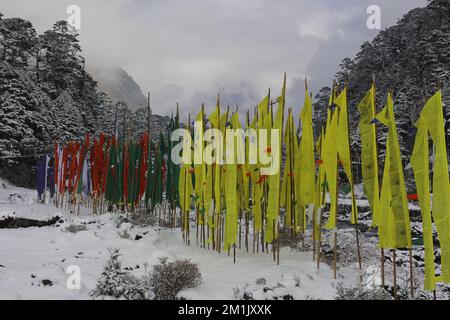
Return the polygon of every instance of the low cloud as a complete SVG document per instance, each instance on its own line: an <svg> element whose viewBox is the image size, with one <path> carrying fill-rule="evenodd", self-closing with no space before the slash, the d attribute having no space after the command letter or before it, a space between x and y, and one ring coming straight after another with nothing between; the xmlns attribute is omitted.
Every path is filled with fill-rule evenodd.
<svg viewBox="0 0 450 320"><path fill-rule="evenodd" d="M66 19L66 7L73 4L80 5L82 15L80 37L83 53L92 65L98 61L123 67L139 84L144 92L151 91L154 113L168 114L175 109L176 101L180 102L183 113L196 111L202 102L207 103L207 110L212 110L218 92L222 93L224 106L237 104L244 109L251 109L266 93L269 86L278 95L281 88L283 72L288 72L288 105L297 110L301 107L304 93L303 77L309 77L310 88L316 92L321 87L330 83L341 59L355 54L363 40L371 40L377 32L366 28L366 10L369 5L376 4L382 8L382 28L395 24L397 19L412 8L425 5L427 0L377 0L377 4L367 0L318 0L314 1L298 0L275 1L265 0L190 0L147 1L141 0L67 0L2 0L2 11L6 17L17 16L31 20L39 32L46 30L58 19Z"/></svg>

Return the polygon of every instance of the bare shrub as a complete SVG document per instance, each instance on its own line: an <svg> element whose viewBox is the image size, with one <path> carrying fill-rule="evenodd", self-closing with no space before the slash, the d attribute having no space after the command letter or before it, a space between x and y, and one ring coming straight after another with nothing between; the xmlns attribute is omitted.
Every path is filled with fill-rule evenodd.
<svg viewBox="0 0 450 320"><path fill-rule="evenodd" d="M201 274L197 264L188 259L178 259L172 262L168 262L168 257L163 257L159 259L159 263L153 266L153 269L151 273L151 282L154 294L155 294L155 299L160 300L175 300L178 293L184 289L197 287L201 282Z"/></svg>
<svg viewBox="0 0 450 320"><path fill-rule="evenodd" d="M128 229L124 229L119 231L118 232L118 236L123 239L130 239L131 236L130 235L128 231Z"/></svg>
<svg viewBox="0 0 450 320"><path fill-rule="evenodd" d="M252 285L246 284L241 287L237 287L233 288L233 294L235 299L240 300L294 300L292 293L286 286L280 283L273 285Z"/></svg>
<svg viewBox="0 0 450 320"><path fill-rule="evenodd" d="M291 230L285 228L281 228L279 232L277 241L280 247L289 247L301 251L312 251L312 244L308 237L304 234L300 233L293 234Z"/></svg>
<svg viewBox="0 0 450 320"><path fill-rule="evenodd" d="M341 283L339 283L336 288L337 292L337 296L335 296L335 300L392 300L392 295L387 291L381 288L377 288L371 289L364 287L359 286L355 287L346 287Z"/></svg>
<svg viewBox="0 0 450 320"><path fill-rule="evenodd" d="M81 231L85 231L88 230L87 226L85 225L81 225L71 224L65 228L65 231L71 233L77 233Z"/></svg>
<svg viewBox="0 0 450 320"><path fill-rule="evenodd" d="M137 210L130 215L129 218L129 222L134 226L147 227L156 225L157 221L158 220L156 215L150 213L145 210L141 209L142 210Z"/></svg>

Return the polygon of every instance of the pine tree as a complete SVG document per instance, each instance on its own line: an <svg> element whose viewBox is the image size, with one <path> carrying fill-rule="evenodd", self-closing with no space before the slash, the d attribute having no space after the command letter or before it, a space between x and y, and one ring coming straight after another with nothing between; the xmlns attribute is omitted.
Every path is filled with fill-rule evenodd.
<svg viewBox="0 0 450 320"><path fill-rule="evenodd" d="M360 151L360 143L357 131L359 119L359 114L356 109L357 105L369 88L373 76L375 77L377 90L376 101L378 111L383 107L386 101L386 91L392 89L395 101L394 111L396 118L403 161L408 162L414 142L414 124L426 99L430 97L436 92L438 85L442 86L446 117L447 134L450 134L450 68L450 0L430 0L427 7L414 9L409 12L394 26L380 32L373 41L363 43L360 50L353 59L345 58L340 65L340 70L336 75L337 83L349 83L349 122L351 134L351 146L357 155ZM326 115L323 111L328 103L329 89L324 87L316 97L317 101L314 106L314 120L317 134L319 129L324 122ZM384 147L386 139L386 130L381 125L378 134L380 148L381 160L384 156Z"/></svg>

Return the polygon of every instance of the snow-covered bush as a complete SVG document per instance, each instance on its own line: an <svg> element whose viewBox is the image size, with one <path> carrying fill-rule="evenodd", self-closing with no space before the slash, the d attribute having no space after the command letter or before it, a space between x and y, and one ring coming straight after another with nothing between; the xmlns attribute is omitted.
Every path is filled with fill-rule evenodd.
<svg viewBox="0 0 450 320"><path fill-rule="evenodd" d="M289 247L301 251L312 251L312 242L309 237L305 234L298 233L294 234L289 230L284 228L279 231L277 242L278 241L280 247Z"/></svg>
<svg viewBox="0 0 450 320"><path fill-rule="evenodd" d="M130 235L128 231L128 229L124 228L126 229L122 229L118 231L118 236L123 239L130 239L131 236Z"/></svg>
<svg viewBox="0 0 450 320"><path fill-rule="evenodd" d="M347 229L339 229L337 236L337 256L338 266L349 266L358 263L358 254L355 230L352 227ZM367 258L373 256L373 252L377 252L377 247L376 238L365 237L359 230L360 252L363 264L368 262ZM328 232L324 232L322 236L321 255L322 260L327 263L332 263L334 252L333 253L334 245L334 231L330 231Z"/></svg>
<svg viewBox="0 0 450 320"><path fill-rule="evenodd" d="M87 226L85 225L81 225L71 224L65 228L65 232L73 233L77 233L81 231L85 231L88 230Z"/></svg>
<svg viewBox="0 0 450 320"><path fill-rule="evenodd" d="M366 287L359 286L355 287L346 287L341 283L339 283L336 288L337 294L335 297L335 300L393 300L392 295L387 291L381 288L370 289Z"/></svg>
<svg viewBox="0 0 450 320"><path fill-rule="evenodd" d="M251 285L247 284L242 287L237 287L233 289L234 293L234 298L238 300L292 300L294 299L290 291L287 287L280 283L275 284L277 285Z"/></svg>
<svg viewBox="0 0 450 320"><path fill-rule="evenodd" d="M120 228L122 224L126 223L132 225L130 226L145 227L152 226L156 225L157 221L157 216L149 213L144 209L137 209L136 211L127 216L120 214L113 215L113 220L117 228Z"/></svg>
<svg viewBox="0 0 450 320"><path fill-rule="evenodd" d="M153 294L151 291L150 280L148 276L145 276L141 279L137 278L127 271L122 269L121 263L118 259L120 255L118 249L110 250L110 258L106 264L95 289L91 292L91 296L96 297L109 296L122 299L131 300L146 300L153 299Z"/></svg>
<svg viewBox="0 0 450 320"><path fill-rule="evenodd" d="M155 299L160 300L175 300L177 295L182 289L194 288L201 284L201 274L197 264L188 259L178 259L172 262L168 262L168 257L161 257L158 264L154 265L151 274L151 282L154 294L155 294Z"/></svg>
<svg viewBox="0 0 450 320"><path fill-rule="evenodd" d="M145 210L143 209L139 209L141 210L137 210L130 215L129 219L131 223L135 226L146 227L150 226L154 226L157 222L157 216L153 214L149 213Z"/></svg>

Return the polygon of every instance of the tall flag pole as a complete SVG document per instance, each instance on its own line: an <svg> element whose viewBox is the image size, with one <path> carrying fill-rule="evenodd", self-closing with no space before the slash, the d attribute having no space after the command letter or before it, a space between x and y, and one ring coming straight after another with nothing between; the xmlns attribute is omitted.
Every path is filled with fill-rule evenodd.
<svg viewBox="0 0 450 320"><path fill-rule="evenodd" d="M375 96L376 92L374 79L372 79L371 89L367 93L358 105L357 108L360 114L360 119L358 127L360 132L362 148L361 152L362 172L364 188L372 213L372 224L374 227L379 225L380 213L380 197L379 174L378 146L377 135L377 124L372 122L376 115L375 100ZM381 247L381 267L382 287L384 287L385 278L384 273L384 249Z"/></svg>
<svg viewBox="0 0 450 320"><path fill-rule="evenodd" d="M203 103L201 109L195 120L194 125L194 162L195 184L195 194L194 201L195 199L196 217L196 238L198 243L199 237L199 229L204 224L203 217L203 212L201 212L204 208L203 185L206 176L203 158L203 107Z"/></svg>
<svg viewBox="0 0 450 320"><path fill-rule="evenodd" d="M238 183L236 158L236 151L239 150L236 146L237 143L242 143L242 140L236 138L232 130L226 130L226 164L224 164L226 171L224 179L225 189L225 204L226 208L225 221L225 228L224 247L230 251L232 245L234 249L236 245L238 226L238 208L237 183ZM233 129L238 129L238 113L235 113L230 120Z"/></svg>
<svg viewBox="0 0 450 320"><path fill-rule="evenodd" d="M436 290L436 282L443 281L441 282L450 283L450 191L447 154L445 139L445 131L443 114L442 95L441 89L436 94L428 100L423 109L416 124L418 130L411 162L414 172L419 200L422 214L423 228L423 234L425 250L425 290ZM432 217L436 226L441 249L441 269L442 275L438 277L435 275L434 258L434 250L432 224ZM432 188L433 192L432 205L432 210L430 206L429 155L429 149L428 138L430 134L435 150L433 168L433 183Z"/></svg>
<svg viewBox="0 0 450 320"><path fill-rule="evenodd" d="M268 196L266 230L266 243L271 243L272 245L274 256L274 260L278 260L277 244L278 234L277 226L279 217L280 203L280 181L282 140L283 122L285 104L286 94L285 96L286 88L286 74L285 72L284 77L282 92L281 96L278 99L278 107L276 116L274 120L272 120L272 129L278 130L278 139L275 145L271 144L267 153L270 153L271 165L276 164L275 173L269 176L268 181ZM277 148L278 152L272 152ZM278 156L278 160L274 158Z"/></svg>
<svg viewBox="0 0 450 320"><path fill-rule="evenodd" d="M339 128L338 139L338 153L339 161L344 168L350 185L351 190L352 208L351 223L354 224L356 240L358 261L360 273L360 280L362 283L362 267L360 243L359 236L358 217L358 213L355 194L354 189L355 191L353 176L353 166L352 161L350 139L349 120L347 100L348 87L348 83L345 84L344 92L340 96L342 100L338 98L337 102L340 107L339 121L338 124ZM343 140L342 138L346 139L346 144L342 144Z"/></svg>
<svg viewBox="0 0 450 320"><path fill-rule="evenodd" d="M285 132L284 137L286 148L286 156L285 169L283 174L281 190L280 203L280 207L285 209L286 214L284 223L286 227L291 228L292 234L296 234L296 222L295 215L293 211L294 202L292 188L294 183L293 175L294 171L293 169L294 163L294 153L292 139L292 125L293 121L292 110L293 109L289 108Z"/></svg>
<svg viewBox="0 0 450 320"><path fill-rule="evenodd" d="M389 90L385 108L376 116L377 121L388 127L388 135L387 139L385 161L380 200L380 216L379 233L380 247L386 249L393 249L394 287L394 297L397 293L396 286L396 248L411 248L411 235L409 214L404 176L399 144L396 124L394 115L392 94Z"/></svg>
<svg viewBox="0 0 450 320"><path fill-rule="evenodd" d="M188 245L190 244L189 235L189 229L190 227L189 220L190 202L192 190L192 175L193 171L191 167L192 155L191 145L192 146L190 131L190 115L189 113L187 127L184 131L183 141L182 162L182 166L180 176L179 185L180 201L182 212L182 224L183 236L185 241Z"/></svg>
<svg viewBox="0 0 450 320"><path fill-rule="evenodd" d="M324 128L322 127L317 146L317 153L319 156L319 160L316 162L319 167L318 174L316 180L316 184L315 193L316 191L314 208L316 212L315 214L317 220L314 226L315 233L314 234L313 240L318 242L316 248L317 264L318 271L320 266L321 248L322 221L322 210L325 203L326 185L325 169L323 163L324 153L323 155L324 145Z"/></svg>
<svg viewBox="0 0 450 320"><path fill-rule="evenodd" d="M336 141L338 119L339 117L339 107L335 105L336 83L334 80L330 101L329 109L327 113L327 125L324 144L324 155L323 159L330 199L330 211L328 220L325 226L326 229L334 231L333 260L333 275L336 280L337 246L337 230L336 230L338 195L337 187L338 177L338 158Z"/></svg>
<svg viewBox="0 0 450 320"><path fill-rule="evenodd" d="M300 211L300 225L302 234L306 229L306 216L305 214L307 206L310 206L314 204L315 182L315 170L314 147L314 140L312 122L312 104L307 85L306 78L305 80L305 101L301 113L301 120L302 128L301 139L299 149L299 160L297 188L298 188L298 199Z"/></svg>

